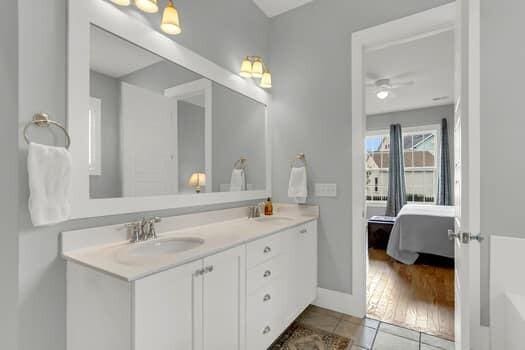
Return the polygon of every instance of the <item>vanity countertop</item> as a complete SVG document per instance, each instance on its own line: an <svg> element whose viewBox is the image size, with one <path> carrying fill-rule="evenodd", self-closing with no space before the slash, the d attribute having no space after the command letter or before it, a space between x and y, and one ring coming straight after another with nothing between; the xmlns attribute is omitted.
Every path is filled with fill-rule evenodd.
<svg viewBox="0 0 525 350"><path fill-rule="evenodd" d="M265 221L257 221L253 219L241 218L175 230L170 231L159 234L159 240L175 238L195 238L205 240L202 244L192 249L177 253L153 256L146 256L130 259L129 257L123 258L125 252L138 245L150 242L131 243L127 241L113 242L108 244L96 245L62 252L63 257L67 260L75 262L114 276L127 281L132 281L187 263L278 232L296 226L318 219L318 213L302 213L293 211L273 216L277 218L282 215L287 220Z"/></svg>

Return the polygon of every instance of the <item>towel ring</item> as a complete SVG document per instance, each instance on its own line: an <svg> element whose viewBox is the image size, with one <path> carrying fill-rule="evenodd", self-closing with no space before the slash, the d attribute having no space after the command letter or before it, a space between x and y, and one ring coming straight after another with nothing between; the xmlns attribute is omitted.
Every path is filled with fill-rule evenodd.
<svg viewBox="0 0 525 350"><path fill-rule="evenodd" d="M242 157L234 163L234 168L237 169L241 169L245 170L247 165L247 159L243 157Z"/></svg>
<svg viewBox="0 0 525 350"><path fill-rule="evenodd" d="M296 155L296 156L292 161L291 159L290 164L292 168L301 167L305 167L306 165L306 160L305 155L304 153L300 153Z"/></svg>
<svg viewBox="0 0 525 350"><path fill-rule="evenodd" d="M48 127L53 125L59 128L64 132L66 139L66 144L65 149L69 149L71 143L71 139L67 131L64 126L57 122L49 119L49 116L45 113L38 113L33 116L32 121L27 124L24 128L23 131L24 138L27 144L29 144L30 140L27 132L30 126L34 125L40 127Z"/></svg>

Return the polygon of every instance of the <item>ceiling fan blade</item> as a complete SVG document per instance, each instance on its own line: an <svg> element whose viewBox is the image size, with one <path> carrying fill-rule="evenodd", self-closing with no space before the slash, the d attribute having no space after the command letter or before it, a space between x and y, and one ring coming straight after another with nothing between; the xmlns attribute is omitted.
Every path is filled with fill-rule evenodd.
<svg viewBox="0 0 525 350"><path fill-rule="evenodd" d="M402 79L406 79L414 76L416 74L413 72L405 72L403 73L397 74L390 77L391 80Z"/></svg>
<svg viewBox="0 0 525 350"><path fill-rule="evenodd" d="M381 78L380 76L376 74L371 72L367 72L366 74L366 78L369 80L373 81L374 82L380 79Z"/></svg>
<svg viewBox="0 0 525 350"><path fill-rule="evenodd" d="M413 81L408 81L406 82L398 82L391 85L392 90L393 89L397 89L398 88L410 86L414 85L415 82Z"/></svg>

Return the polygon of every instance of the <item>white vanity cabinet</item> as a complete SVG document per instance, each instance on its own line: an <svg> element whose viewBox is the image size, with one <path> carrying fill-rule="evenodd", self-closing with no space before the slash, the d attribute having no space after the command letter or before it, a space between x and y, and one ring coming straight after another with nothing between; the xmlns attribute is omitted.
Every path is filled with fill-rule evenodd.
<svg viewBox="0 0 525 350"><path fill-rule="evenodd" d="M195 261L150 275L130 282L71 261L67 265L67 349L72 350L265 350L315 298L317 289L317 221L311 221Z"/></svg>
<svg viewBox="0 0 525 350"><path fill-rule="evenodd" d="M240 246L217 254L131 282L127 282L74 263L68 263L68 350L205 350L225 349L240 350L245 349L245 285L245 246Z"/></svg>

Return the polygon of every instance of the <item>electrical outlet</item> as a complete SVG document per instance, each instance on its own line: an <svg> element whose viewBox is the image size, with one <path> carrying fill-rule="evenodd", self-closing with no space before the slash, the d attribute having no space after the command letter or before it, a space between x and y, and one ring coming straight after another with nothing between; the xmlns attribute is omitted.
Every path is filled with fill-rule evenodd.
<svg viewBox="0 0 525 350"><path fill-rule="evenodd" d="M316 183L315 186L315 196L320 197L336 197L337 195L337 185L335 184L328 184Z"/></svg>

